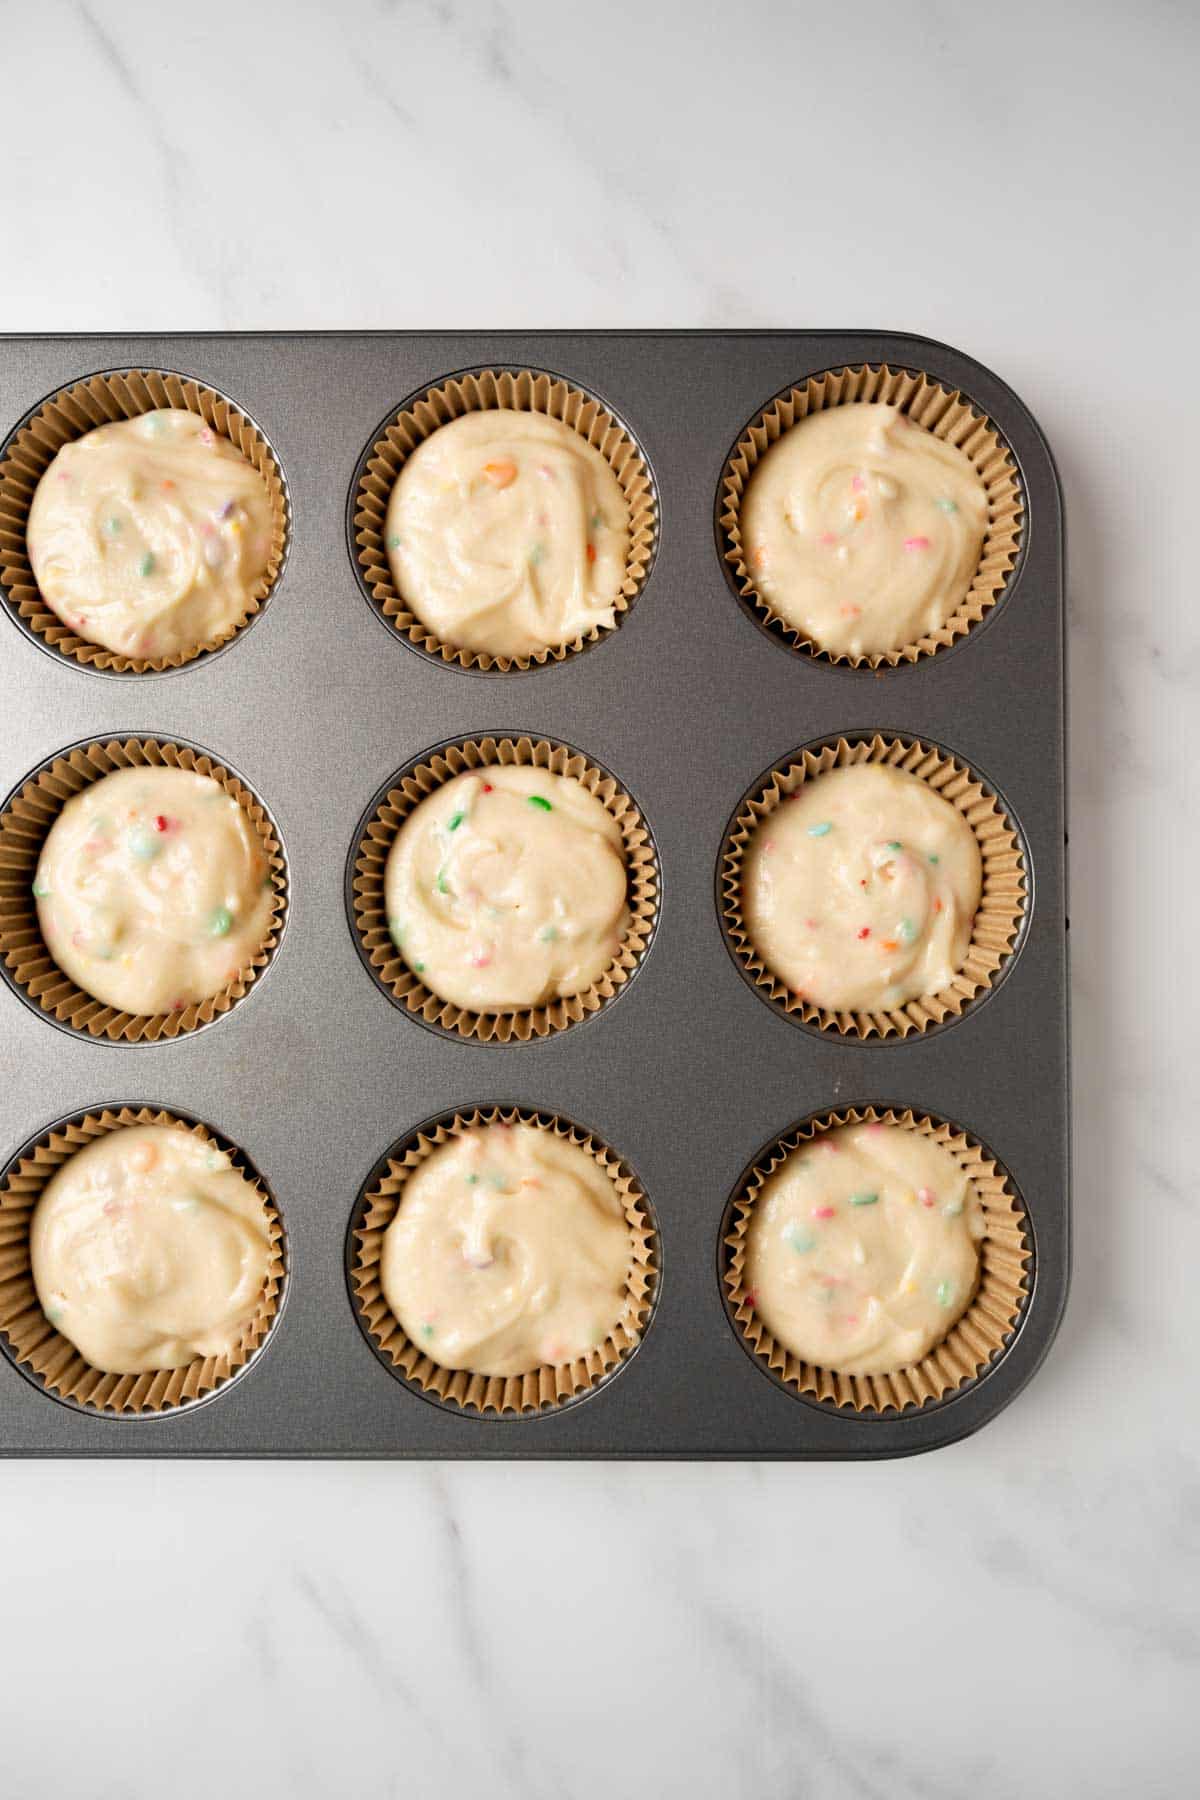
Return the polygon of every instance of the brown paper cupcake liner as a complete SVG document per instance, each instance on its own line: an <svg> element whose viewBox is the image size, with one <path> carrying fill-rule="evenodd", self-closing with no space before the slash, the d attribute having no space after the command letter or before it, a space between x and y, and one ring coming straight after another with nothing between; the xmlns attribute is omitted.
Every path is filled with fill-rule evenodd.
<svg viewBox="0 0 1200 1800"><path fill-rule="evenodd" d="M358 828L353 851L352 924L363 960L383 990L425 1023L450 1034L494 1044L534 1040L562 1030L594 1014L621 992L648 952L657 917L659 893L658 857L647 825L630 795L616 779L576 750L541 739L490 737L455 740L401 773ZM400 827L416 806L444 783L466 771L497 765L534 767L576 779L605 806L620 828L628 880L627 904L630 918L617 956L592 988L542 1007L480 1013L461 1008L433 993L409 967L391 940L384 894L387 858Z"/></svg>
<svg viewBox="0 0 1200 1800"><path fill-rule="evenodd" d="M556 1409L597 1388L627 1362L645 1334L656 1299L659 1274L658 1240L648 1201L635 1176L622 1159L587 1131L561 1118L511 1107L493 1106L460 1111L425 1126L389 1154L384 1172L376 1175L355 1210L351 1226L350 1274L352 1302L369 1342L408 1386L446 1405L476 1415L521 1416ZM623 1314L605 1342L570 1362L557 1365L545 1364L524 1375L500 1377L443 1368L410 1340L387 1304L379 1278L384 1233L398 1213L410 1175L435 1149L479 1124L531 1124L585 1150L616 1185L634 1243Z"/></svg>
<svg viewBox="0 0 1200 1800"><path fill-rule="evenodd" d="M222 1388L253 1359L267 1338L279 1308L285 1275L285 1243L282 1221L270 1192L238 1147L200 1123L161 1109L123 1105L80 1114L45 1131L19 1155L0 1184L0 1345L48 1394L88 1411L126 1417L175 1411ZM272 1249L267 1282L258 1308L231 1354L199 1358L178 1369L135 1374L103 1373L87 1363L73 1344L52 1326L38 1302L30 1261L30 1228L34 1210L47 1183L76 1151L113 1130L144 1124L179 1125L204 1142L225 1153L261 1193L267 1209Z"/></svg>
<svg viewBox="0 0 1200 1800"><path fill-rule="evenodd" d="M0 811L0 955L5 976L18 993L58 1023L85 1036L121 1043L158 1042L191 1032L228 1012L250 989L274 955L282 932L287 902L287 873L282 848L272 820L259 799L238 777L205 752L185 743L142 736L87 742L68 749L31 774ZM147 1015L120 1011L87 994L57 966L42 937L33 892L34 877L44 841L65 803L93 782L118 769L141 766L181 768L214 778L243 808L260 839L269 864L273 908L268 935L250 965L215 995L170 1012Z"/></svg>
<svg viewBox="0 0 1200 1800"><path fill-rule="evenodd" d="M394 630L423 652L469 669L501 672L522 671L573 655L617 628L646 581L657 541L657 499L648 464L631 434L597 399L561 379L540 371L481 370L456 376L412 399L382 428L363 459L351 499L355 564L362 588ZM569 426L607 459L630 508L630 541L624 580L615 601L616 625L597 627L563 644L539 650L531 657L506 657L446 644L411 612L395 586L385 546L386 513L395 482L407 457L440 427L467 413L501 408L542 413Z"/></svg>
<svg viewBox="0 0 1200 1800"><path fill-rule="evenodd" d="M19 425L0 454L0 593L17 620L46 646L92 670L138 674L175 669L228 643L254 619L274 589L285 560L290 534L290 506L282 468L272 448L255 423L215 389L173 372L132 369L96 374L56 392ZM213 431L228 440L263 475L271 501L273 524L267 567L251 593L248 608L240 620L196 648L157 658L133 658L79 637L42 599L30 564L26 538L28 515L40 477L63 445L102 425L169 408L188 410L202 418Z"/></svg>
<svg viewBox="0 0 1200 1800"><path fill-rule="evenodd" d="M1032 1288L1034 1251L1028 1216L1007 1175L983 1146L963 1131L935 1117L910 1110L869 1106L828 1112L811 1118L778 1139L759 1157L728 1208L722 1230L722 1285L727 1312L742 1341L758 1362L794 1394L862 1415L901 1412L945 1399L993 1365L1013 1339ZM986 1232L979 1245L980 1273L970 1305L943 1340L916 1364L889 1375L847 1375L808 1363L777 1341L760 1317L743 1279L747 1232L762 1184L798 1146L836 1127L872 1122L897 1125L934 1139L948 1151L971 1180L981 1205Z"/></svg>
<svg viewBox="0 0 1200 1800"><path fill-rule="evenodd" d="M735 961L764 997L785 1014L819 1030L865 1040L909 1036L957 1017L995 987L1016 952L1027 915L1028 889L1023 842L996 794L965 764L939 748L909 737L876 734L825 741L805 749L778 764L743 803L725 837L720 866L722 926ZM982 860L982 889L965 960L949 986L896 1008L871 1012L831 1011L801 997L765 965L754 944L742 912L744 862L748 845L759 824L805 782L836 767L876 762L917 776L960 812L975 834Z"/></svg>
<svg viewBox="0 0 1200 1800"><path fill-rule="evenodd" d="M830 663L874 669L918 660L956 642L991 611L1002 597L1017 561L1022 539L1025 505L1015 460L994 426L961 392L941 386L925 374L884 364L842 368L816 375L773 400L746 429L727 460L720 483L719 518L723 557L734 592L761 622L794 650ZM812 413L851 402L888 403L965 454L984 484L988 503L988 525L974 578L956 610L937 630L895 650L854 657L823 649L781 617L756 586L743 552L740 524L741 501L751 474L761 457L795 423Z"/></svg>

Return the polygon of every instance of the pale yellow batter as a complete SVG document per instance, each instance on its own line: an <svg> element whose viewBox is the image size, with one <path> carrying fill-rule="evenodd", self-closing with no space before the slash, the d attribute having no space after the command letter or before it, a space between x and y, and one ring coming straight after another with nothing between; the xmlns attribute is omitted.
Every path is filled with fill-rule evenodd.
<svg viewBox="0 0 1200 1800"><path fill-rule="evenodd" d="M219 992L252 962L269 933L272 908L268 862L260 839L242 806L211 777L177 768L129 768L109 774L68 801L46 837L33 886L42 936L55 962L80 988L105 1004L137 1015L182 1009Z"/></svg>
<svg viewBox="0 0 1200 1800"><path fill-rule="evenodd" d="M978 1276L978 1241L984 1235L983 1215L972 1184L948 1151L928 1137L902 1127L870 1124L831 1130L795 1150L762 1185L748 1225L743 1282L760 1317L778 1342L812 1365L849 1375L887 1374L913 1365L946 1336L972 1299Z"/></svg>
<svg viewBox="0 0 1200 1800"><path fill-rule="evenodd" d="M897 650L936 630L958 609L974 578L987 525L988 505L983 483L962 451L912 422L895 407L856 402L819 411L800 420L767 451L753 471L742 502L740 523L744 557L755 585L776 615L827 652L854 656Z"/></svg>
<svg viewBox="0 0 1200 1800"><path fill-rule="evenodd" d="M568 426L544 414L497 409L467 414L441 427L419 446L402 468L389 502L386 524L387 553L397 590L416 617L446 645L503 657L527 657L613 624L629 545L629 508L615 475L603 455Z"/></svg>
<svg viewBox="0 0 1200 1800"><path fill-rule="evenodd" d="M99 427L61 448L38 482L27 524L27 549L40 592L49 607L82 638L131 657L157 659L194 650L233 629L250 611L253 591L268 565L273 511L264 479L236 448L188 410L166 409Z"/></svg>
<svg viewBox="0 0 1200 1800"><path fill-rule="evenodd" d="M563 1364L603 1343L622 1317L634 1245L616 1186L587 1152L533 1125L475 1126L435 1150L408 1179L398 1213L384 1236L380 1279L388 1305L410 1339L442 1367L498 1376L521 1375L543 1364Z"/></svg>
<svg viewBox="0 0 1200 1800"><path fill-rule="evenodd" d="M253 1317L266 1283L271 1256L268 1220L262 1196L223 1154L180 1126L133 1126L104 1134L73 1155L47 1184L31 1218L32 1272L40 1304L49 1320L96 1370L121 1374L178 1368L198 1358L231 1353Z"/></svg>
<svg viewBox="0 0 1200 1800"><path fill-rule="evenodd" d="M793 993L824 1009L866 1011L891 1008L947 987L965 960L981 891L981 857L976 838L960 812L918 777L876 763L837 768L804 783L759 823L747 847L743 884L743 913L748 933L763 962Z"/></svg>
<svg viewBox="0 0 1200 1800"><path fill-rule="evenodd" d="M385 900L392 938L412 970L434 994L466 1009L484 1012L534 1007L590 989L615 958L628 921L626 872L619 826L603 804L576 780L524 766L496 766L458 776L426 798L405 821L389 853L385 874Z"/></svg>

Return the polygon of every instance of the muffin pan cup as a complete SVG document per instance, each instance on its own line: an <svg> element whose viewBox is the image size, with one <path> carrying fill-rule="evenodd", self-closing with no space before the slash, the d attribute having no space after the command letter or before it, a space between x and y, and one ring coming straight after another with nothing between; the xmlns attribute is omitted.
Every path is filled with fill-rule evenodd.
<svg viewBox="0 0 1200 1800"><path fill-rule="evenodd" d="M288 922L267 979L215 1026L141 1048L59 1031L42 1011L0 988L0 1168L53 1121L123 1103L178 1112L252 1153L287 1224L288 1294L265 1350L210 1400L134 1421L61 1405L0 1354L0 1449L9 1454L849 1458L900 1455L948 1443L984 1425L1016 1395L1048 1351L1065 1304L1069 1270L1067 986L1064 783L1063 522L1053 459L1026 408L996 376L951 347L887 332L485 333L0 339L0 434L96 368L181 369L252 416L286 468L293 515L287 574L251 629L160 683L109 679L42 651L13 620L0 618L0 793L78 742L147 736L203 747L261 797L287 850ZM345 902L345 873L363 816L394 775L455 739L501 737L516 726L533 740L574 747L635 797L657 852L660 903L652 941L621 997L570 1028L521 1044L489 1044L429 1030L383 993L362 961ZM516 1109L573 1122L626 1161L644 1190L658 1231L655 1309L629 1364L567 1404L505 1417L435 1403L397 1377L367 1339L352 1299L345 1252L356 1202L390 1148L432 1120L477 1108ZM870 1039L801 1029L766 1003L731 958L722 924L721 846L736 810L765 774L813 743L878 733L940 747L1000 796L1023 849L1024 913L1015 955L952 1027ZM802 1397L765 1373L727 1312L722 1281L726 1212L754 1158L808 1117L869 1107L942 1119L994 1154L1023 1209L1032 1253L1024 1302L1001 1350L952 1391L877 1411ZM521 672L481 674L419 654L371 613L356 573L353 500L361 459L405 401L478 369L539 369L600 400L643 453L657 500L658 548L635 605L586 652ZM773 401L829 371L881 367L917 371L989 419L1015 463L1023 506L1019 547L999 604L937 653L870 671L803 656L759 625L729 587L721 480L738 440Z"/></svg>

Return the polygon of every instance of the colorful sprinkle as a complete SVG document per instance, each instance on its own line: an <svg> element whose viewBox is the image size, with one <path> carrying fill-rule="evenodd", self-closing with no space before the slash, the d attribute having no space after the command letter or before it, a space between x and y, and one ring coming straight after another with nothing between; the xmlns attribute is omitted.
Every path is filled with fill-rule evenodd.
<svg viewBox="0 0 1200 1800"><path fill-rule="evenodd" d="M890 841L886 843L885 848L892 853L897 853L901 852L903 847L901 843L897 841Z"/></svg>
<svg viewBox="0 0 1200 1800"><path fill-rule="evenodd" d="M484 947L477 947L469 957L470 966L477 968L484 968L490 966L492 959L492 953Z"/></svg>
<svg viewBox="0 0 1200 1800"><path fill-rule="evenodd" d="M404 924L397 920L389 920L388 929L391 940L397 949L402 948L404 932Z"/></svg>
<svg viewBox="0 0 1200 1800"><path fill-rule="evenodd" d="M128 834L127 845L132 856L139 861L149 861L157 855L159 848L151 834L141 827L137 827Z"/></svg>
<svg viewBox="0 0 1200 1800"><path fill-rule="evenodd" d="M832 547L836 546L838 542L838 538L837 534L827 531L823 531L818 534L818 540L824 547Z"/></svg>
<svg viewBox="0 0 1200 1800"><path fill-rule="evenodd" d="M589 522L589 528L593 533L604 528L606 522L602 513L598 510L593 512Z"/></svg>
<svg viewBox="0 0 1200 1800"><path fill-rule="evenodd" d="M434 1334L434 1326L430 1323L426 1322L421 1325L421 1332L424 1337L431 1338Z"/></svg>
<svg viewBox="0 0 1200 1800"><path fill-rule="evenodd" d="M827 1220L836 1216L836 1208L832 1206L826 1205L813 1208L811 1216L818 1219Z"/></svg>
<svg viewBox="0 0 1200 1800"><path fill-rule="evenodd" d="M146 552L141 558L138 565L138 571L141 576L146 577L152 573L155 567L155 556L150 552Z"/></svg>
<svg viewBox="0 0 1200 1800"><path fill-rule="evenodd" d="M860 474L855 474L852 478L851 487L854 492L859 493L865 491L865 482L863 478Z"/></svg>
<svg viewBox="0 0 1200 1800"><path fill-rule="evenodd" d="M390 534L387 539L387 544L389 548L396 549L402 547L402 538L397 534Z"/></svg>
<svg viewBox="0 0 1200 1800"><path fill-rule="evenodd" d="M465 1179L468 1186L473 1186L479 1183L480 1177L476 1174L472 1173L472 1174L467 1175Z"/></svg>
<svg viewBox="0 0 1200 1800"><path fill-rule="evenodd" d="M815 1247L816 1239L814 1235L798 1226L794 1222L790 1222L784 1232L784 1239L797 1254L807 1254Z"/></svg>
<svg viewBox="0 0 1200 1800"><path fill-rule="evenodd" d="M542 562L545 553L544 546L540 543L535 543L530 549L528 557L528 561L531 566L537 566Z"/></svg>
<svg viewBox="0 0 1200 1800"><path fill-rule="evenodd" d="M41 898L49 896L51 892L49 885L43 881L40 877L36 877L32 885L32 892L35 898Z"/></svg>
<svg viewBox="0 0 1200 1800"><path fill-rule="evenodd" d="M918 1198L923 1206L928 1209L935 1205L936 1197L935 1193L927 1187L923 1187L918 1190Z"/></svg>
<svg viewBox="0 0 1200 1800"><path fill-rule="evenodd" d="M219 905L211 914L208 928L210 937L222 937L227 936L233 925L233 915L229 908Z"/></svg>
<svg viewBox="0 0 1200 1800"><path fill-rule="evenodd" d="M558 929L552 925L547 925L538 933L538 941L545 943L551 943L557 941L559 934Z"/></svg>
<svg viewBox="0 0 1200 1800"><path fill-rule="evenodd" d="M936 1289L936 1297L940 1306L947 1308L951 1303L953 1291L951 1284L947 1281L942 1281Z"/></svg>
<svg viewBox="0 0 1200 1800"><path fill-rule="evenodd" d="M915 552L921 552L927 550L930 546L930 541L927 536L917 535L904 540L904 547L906 551Z"/></svg>
<svg viewBox="0 0 1200 1800"><path fill-rule="evenodd" d="M499 489L507 487L516 479L518 471L515 463L507 459L502 459L485 464L483 470L484 477L490 484Z"/></svg>
<svg viewBox="0 0 1200 1800"><path fill-rule="evenodd" d="M956 502L948 498L940 498L935 501L935 505L943 512L949 514L957 513L958 509Z"/></svg>
<svg viewBox="0 0 1200 1800"><path fill-rule="evenodd" d="M507 1178L499 1172L491 1171L485 1177L487 1185L498 1192L507 1193L509 1189Z"/></svg>
<svg viewBox="0 0 1200 1800"><path fill-rule="evenodd" d="M900 938L907 943L913 942L917 935L916 927L910 918L905 917L900 920L897 928Z"/></svg>
<svg viewBox="0 0 1200 1800"><path fill-rule="evenodd" d="M928 860L931 864L937 866L940 862L940 855L933 853L929 853Z"/></svg>
<svg viewBox="0 0 1200 1800"><path fill-rule="evenodd" d="M865 927L860 928L857 935L860 940L864 940L870 937L870 927L863 926Z"/></svg>
<svg viewBox="0 0 1200 1800"><path fill-rule="evenodd" d="M553 811L552 803L540 795L532 795L528 797L528 803L535 808L547 812Z"/></svg>
<svg viewBox="0 0 1200 1800"><path fill-rule="evenodd" d="M113 536L118 535L122 528L122 522L118 517L112 516L106 522L106 529L109 534Z"/></svg>
<svg viewBox="0 0 1200 1800"><path fill-rule="evenodd" d="M448 832L455 832L464 821L467 815L465 810L457 810L450 818L447 823L446 828Z"/></svg>
<svg viewBox="0 0 1200 1800"><path fill-rule="evenodd" d="M445 870L444 866L438 870L435 880L435 887L437 892L443 895L447 895L449 890L445 880Z"/></svg>
<svg viewBox="0 0 1200 1800"><path fill-rule="evenodd" d="M425 971L426 965L423 961L418 961L411 964L415 973L420 974Z"/></svg>
<svg viewBox="0 0 1200 1800"><path fill-rule="evenodd" d="M880 941L880 947L887 955L896 952L899 947L897 940L893 939L885 939Z"/></svg>
<svg viewBox="0 0 1200 1800"><path fill-rule="evenodd" d="M164 815L156 815L153 821L153 825L156 832L161 833L165 833L169 828L169 819Z"/></svg>
<svg viewBox="0 0 1200 1800"><path fill-rule="evenodd" d="M586 557L589 564L595 564L597 557L597 552L595 546L589 541L586 546Z"/></svg>
<svg viewBox="0 0 1200 1800"><path fill-rule="evenodd" d="M877 1204L879 1197L877 1192L861 1192L849 1196L849 1204L854 1207L859 1207Z"/></svg>
<svg viewBox="0 0 1200 1800"><path fill-rule="evenodd" d="M809 827L807 833L810 837L819 838L823 837L829 834L832 828L832 822L826 821Z"/></svg>

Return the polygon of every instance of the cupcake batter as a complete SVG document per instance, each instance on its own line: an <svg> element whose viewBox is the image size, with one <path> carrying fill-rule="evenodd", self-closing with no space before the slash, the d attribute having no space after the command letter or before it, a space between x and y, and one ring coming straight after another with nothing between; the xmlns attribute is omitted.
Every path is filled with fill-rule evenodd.
<svg viewBox="0 0 1200 1800"><path fill-rule="evenodd" d="M184 1008L218 993L252 962L269 933L272 910L268 862L261 841L243 807L212 777L177 768L128 768L105 776L69 800L47 835L33 887L43 939L56 963L80 988L103 1003L134 1014L155 1014Z"/></svg>
<svg viewBox="0 0 1200 1800"><path fill-rule="evenodd" d="M957 610L974 579L987 526L988 506L984 485L964 453L885 404L852 403L819 411L800 420L767 451L750 476L741 507L742 550L754 584L776 615L825 651L854 657L897 650L936 630Z"/></svg>
<svg viewBox="0 0 1200 1800"><path fill-rule="evenodd" d="M422 801L397 833L385 870L385 899L392 938L411 970L439 997L474 1012L512 1011L587 991L615 958L628 921L627 881L619 826L603 804L576 780L524 766L497 766L459 775Z"/></svg>
<svg viewBox="0 0 1200 1800"><path fill-rule="evenodd" d="M836 768L803 784L760 822L748 845L744 865L743 910L748 934L766 966L796 994L822 1009L872 1012L946 989L965 961L981 890L981 857L975 836L960 812L918 777L876 763Z"/></svg>
<svg viewBox="0 0 1200 1800"><path fill-rule="evenodd" d="M446 645L507 658L525 658L615 623L615 604L624 578L629 541L629 508L617 479L603 455L567 425L544 414L497 409L464 415L435 431L403 465L391 496L385 525L388 556L396 588L417 618Z"/></svg>
<svg viewBox="0 0 1200 1800"><path fill-rule="evenodd" d="M99 1137L71 1157L47 1184L31 1218L32 1272L40 1304L50 1321L95 1369L120 1375L178 1368L198 1358L232 1353L253 1317L267 1280L271 1254L268 1221L263 1197L223 1154L182 1127L153 1125L122 1128Z"/></svg>
<svg viewBox="0 0 1200 1800"><path fill-rule="evenodd" d="M380 1274L385 1299L409 1338L441 1366L492 1376L517 1376L545 1364L564 1364L602 1344L622 1318L634 1246L619 1194L611 1179L586 1151L534 1125L475 1126L436 1149L409 1178L398 1213L384 1236Z"/></svg>
<svg viewBox="0 0 1200 1800"><path fill-rule="evenodd" d="M973 1297L978 1277L978 1241L984 1234L982 1211L971 1182L948 1151L932 1139L904 1127L869 1124L830 1130L792 1152L762 1186L748 1224L743 1282L763 1323L782 1345L810 1364L848 1375L887 1374L915 1364L948 1334Z"/></svg>
<svg viewBox="0 0 1200 1800"><path fill-rule="evenodd" d="M272 506L264 479L237 449L188 410L165 409L99 427L61 448L38 482L27 523L27 547L39 590L47 605L81 637L127 656L154 659L188 653L228 633L246 617L268 562L272 531Z"/></svg>

